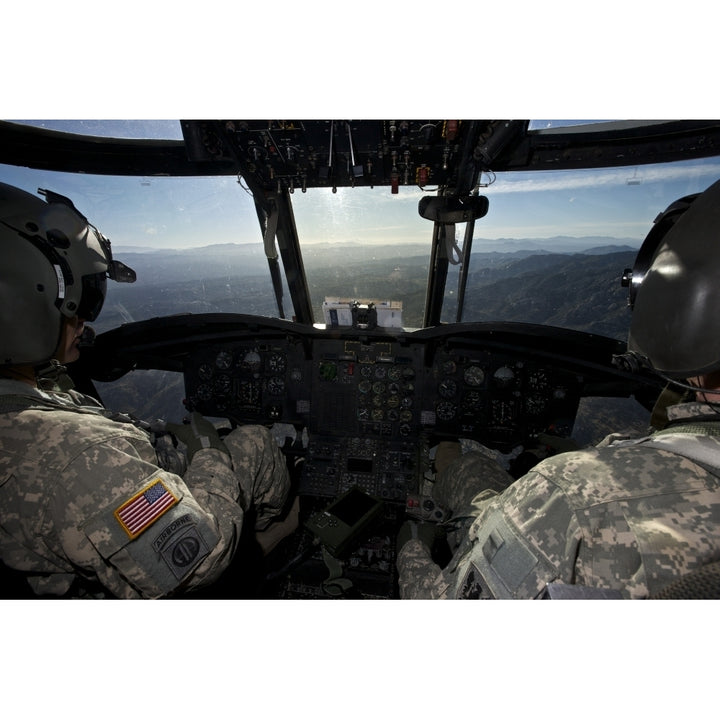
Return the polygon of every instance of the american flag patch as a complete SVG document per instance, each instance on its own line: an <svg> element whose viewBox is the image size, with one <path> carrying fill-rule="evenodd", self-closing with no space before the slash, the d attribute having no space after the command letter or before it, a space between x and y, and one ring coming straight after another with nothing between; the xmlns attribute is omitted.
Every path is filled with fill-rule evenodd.
<svg viewBox="0 0 720 720"><path fill-rule="evenodd" d="M135 538L151 525L170 508L178 502L177 498L167 489L159 478L152 483L117 509L114 514L119 523L131 538Z"/></svg>

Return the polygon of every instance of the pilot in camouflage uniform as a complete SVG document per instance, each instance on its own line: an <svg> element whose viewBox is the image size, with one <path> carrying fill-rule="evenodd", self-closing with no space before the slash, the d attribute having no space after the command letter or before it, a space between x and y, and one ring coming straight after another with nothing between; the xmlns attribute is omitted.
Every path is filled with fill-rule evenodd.
<svg viewBox="0 0 720 720"><path fill-rule="evenodd" d="M18 189L0 183L0 236L6 261L0 273L0 553L4 565L23 573L37 595L136 598L170 596L212 583L227 568L237 548L244 521L250 512L256 530L263 530L286 506L290 485L286 462L268 429L254 425L234 429L222 440L210 422L195 413L188 424L162 426L161 431L106 411L96 400L73 389L59 362L76 360L78 340L85 320L95 319L105 297L105 278L132 282L135 273L112 258L109 244L66 199L44 190L48 203Z"/></svg>
<svg viewBox="0 0 720 720"><path fill-rule="evenodd" d="M594 448L562 453L544 460L516 481L484 451L465 452L438 473L433 493L436 502L451 512L448 527L455 529L452 559L442 567L434 562L431 551L435 532L426 525L408 525L399 533L397 562L401 598L552 598L552 589L569 585L577 597L651 598L676 579L697 568L720 559L720 328L716 327L720 316L720 261L717 239L720 234L720 181L702 194L681 199L659 217L640 251L633 274L630 303L633 310L626 362L644 365L680 387L694 391L694 401L667 406L664 427L642 439L611 435Z"/></svg>

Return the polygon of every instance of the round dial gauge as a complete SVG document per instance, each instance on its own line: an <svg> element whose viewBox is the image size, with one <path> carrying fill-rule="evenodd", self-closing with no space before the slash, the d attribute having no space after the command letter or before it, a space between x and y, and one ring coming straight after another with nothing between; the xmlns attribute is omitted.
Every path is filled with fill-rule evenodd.
<svg viewBox="0 0 720 720"><path fill-rule="evenodd" d="M206 384L200 384L196 390L196 396L202 400L205 400L211 398L213 394L212 390L210 386Z"/></svg>
<svg viewBox="0 0 720 720"><path fill-rule="evenodd" d="M452 374L456 371L457 367L455 362L451 360L447 360L442 363L442 372L445 374Z"/></svg>
<svg viewBox="0 0 720 720"><path fill-rule="evenodd" d="M528 413L534 415L539 415L546 409L546 401L543 395L535 393L528 395L525 401L525 408Z"/></svg>
<svg viewBox="0 0 720 720"><path fill-rule="evenodd" d="M510 367L502 366L495 371L493 377L498 386L504 388L511 386L515 379L515 373Z"/></svg>
<svg viewBox="0 0 720 720"><path fill-rule="evenodd" d="M231 387L232 382L230 376L223 374L221 374L216 377L214 384L215 389L219 392L224 393L229 392Z"/></svg>
<svg viewBox="0 0 720 720"><path fill-rule="evenodd" d="M476 387L482 384L485 376L482 368L476 365L473 365L466 368L463 376L465 381L468 385Z"/></svg>
<svg viewBox="0 0 720 720"><path fill-rule="evenodd" d="M225 370L229 369L232 365L232 353L228 351L219 351L215 359L215 365L220 369Z"/></svg>
<svg viewBox="0 0 720 720"><path fill-rule="evenodd" d="M256 371L260 369L261 363L261 358L258 352L253 350L246 353L242 361L243 367L252 371Z"/></svg>
<svg viewBox="0 0 720 720"><path fill-rule="evenodd" d="M436 409L437 417L441 420L445 421L450 420L454 418L456 413L456 408L454 404L449 402L444 401L437 404Z"/></svg>
<svg viewBox="0 0 720 720"><path fill-rule="evenodd" d="M278 353L272 353L270 356L268 361L269 365L269 369L275 374L281 373L285 370L286 364L285 358L282 354Z"/></svg>
<svg viewBox="0 0 720 720"><path fill-rule="evenodd" d="M479 391L470 391L465 395L463 405L467 408L474 408L480 406L482 397Z"/></svg>
<svg viewBox="0 0 720 720"><path fill-rule="evenodd" d="M456 395L457 389L457 383L453 380L449 378L444 378L440 383L438 387L438 391L441 397L446 398L450 398Z"/></svg>
<svg viewBox="0 0 720 720"><path fill-rule="evenodd" d="M268 379L267 387L268 391L271 395L280 395L284 392L285 388L285 383L282 377L274 376Z"/></svg>

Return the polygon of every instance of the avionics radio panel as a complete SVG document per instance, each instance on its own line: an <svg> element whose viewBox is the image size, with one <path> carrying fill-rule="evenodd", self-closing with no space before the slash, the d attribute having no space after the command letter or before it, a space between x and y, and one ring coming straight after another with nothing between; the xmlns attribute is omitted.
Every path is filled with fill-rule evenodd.
<svg viewBox="0 0 720 720"><path fill-rule="evenodd" d="M299 488L301 494L325 497L334 497L354 487L358 487L367 493L390 503L405 503L407 496L417 492L421 477L427 468L427 453L423 451L424 444L414 439L396 441L375 437L351 437L311 436Z"/></svg>

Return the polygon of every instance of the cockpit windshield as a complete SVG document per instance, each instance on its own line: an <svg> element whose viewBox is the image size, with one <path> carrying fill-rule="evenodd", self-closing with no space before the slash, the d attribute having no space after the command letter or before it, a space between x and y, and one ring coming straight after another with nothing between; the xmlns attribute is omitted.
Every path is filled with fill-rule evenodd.
<svg viewBox="0 0 720 720"><path fill-rule="evenodd" d="M489 211L469 228L465 222L452 226L445 239L448 262L440 321L524 321L590 331L624 340L629 320L625 290L620 287L621 270L630 265L655 216L676 198L706 189L720 174L720 162L711 158L675 162L585 169L481 172L475 192L488 197ZM95 326L100 332L124 323L177 313L237 312L292 319L293 309L284 275L274 288L254 198L242 176L126 176L44 170L0 164L0 180L33 192L44 187L67 196L111 241L115 256L137 270L138 282L131 287L110 283L104 311ZM398 310L392 322L407 329L424 326L429 280L433 274L431 247L433 223L418 214L418 201L437 192L430 176L427 183L402 185L395 193L387 186L289 187L314 324L328 324L328 309L352 302L386 303ZM85 121L21 121L44 129L102 137L156 138L170 141L182 138L179 121ZM575 124L568 121L532 121L528 127L549 133Z"/></svg>
<svg viewBox="0 0 720 720"><path fill-rule="evenodd" d="M677 197L704 190L720 173L720 163L715 159L638 167L530 172L508 172L482 176L479 191L490 200L487 215L476 222L471 238L466 237L466 224L456 224L448 254L450 261L441 321L528 321L626 338L628 320L626 291L619 285L623 267L630 266L656 215ZM402 188L397 196L382 188L338 188L336 193L323 189L294 194L293 203L316 315L325 296L347 296L402 302L404 326L421 327L429 265L432 224L418 215L417 204L426 192L418 188ZM462 312L458 318L460 267L459 258L467 243L472 243ZM588 293L597 295L595 302L588 304Z"/></svg>

